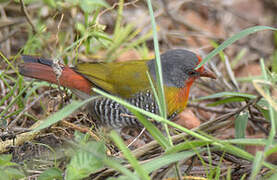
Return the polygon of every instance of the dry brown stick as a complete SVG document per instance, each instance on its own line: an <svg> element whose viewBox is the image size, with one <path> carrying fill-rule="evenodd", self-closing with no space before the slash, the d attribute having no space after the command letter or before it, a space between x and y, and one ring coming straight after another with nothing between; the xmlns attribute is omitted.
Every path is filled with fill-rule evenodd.
<svg viewBox="0 0 277 180"><path fill-rule="evenodd" d="M20 0L21 8L21 9L24 14L26 18L26 19L31 26L32 28L33 33L36 34L37 32L33 23L32 22L30 17L24 4L23 0Z"/></svg>
<svg viewBox="0 0 277 180"><path fill-rule="evenodd" d="M248 109L250 116L249 120L250 120L251 123L249 124L252 125L254 129L257 129L257 126L263 133L264 131L265 135L269 135L269 131L267 131L261 124L260 125L261 121L256 121L256 123L253 123L253 121L255 118L254 113L251 108L249 105ZM264 121L268 123L269 122L264 119ZM254 104L253 104L254 106L256 105Z"/></svg>

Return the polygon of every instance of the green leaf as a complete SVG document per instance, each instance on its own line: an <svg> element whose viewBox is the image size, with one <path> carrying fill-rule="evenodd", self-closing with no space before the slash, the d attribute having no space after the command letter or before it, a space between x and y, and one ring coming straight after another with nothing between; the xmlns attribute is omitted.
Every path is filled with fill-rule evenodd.
<svg viewBox="0 0 277 180"><path fill-rule="evenodd" d="M61 180L63 179L62 172L59 168L58 168L52 167L54 168L50 168L46 170L42 173L39 175L38 180L53 180L53 179L57 180Z"/></svg>
<svg viewBox="0 0 277 180"><path fill-rule="evenodd" d="M92 173L95 172L101 168L103 168L104 163L103 165L102 159L106 157L104 155L105 151L105 147L104 149L102 143L93 142L89 142L86 146L77 151L75 155L72 157L70 162L67 166L66 173L66 179L71 180L81 179L87 177ZM89 147L92 151L87 151L85 150Z"/></svg>
<svg viewBox="0 0 277 180"><path fill-rule="evenodd" d="M12 156L11 154L4 154L0 155L0 167L3 166L1 167L13 166L17 166L17 164L13 162L11 162Z"/></svg>
<svg viewBox="0 0 277 180"><path fill-rule="evenodd" d="M12 157L12 155L10 154L2 154L0 157L0 164L1 166L3 162L4 163L5 161L5 163L11 161Z"/></svg>
<svg viewBox="0 0 277 180"><path fill-rule="evenodd" d="M4 180L12 180L12 178L10 178L6 172L2 169L0 169L1 179Z"/></svg>
<svg viewBox="0 0 277 180"><path fill-rule="evenodd" d="M209 60L227 47L229 46L238 40L239 40L248 35L262 30L272 30L277 31L277 29L272 27L264 26L255 26L243 30L236 34L231 37L223 42L223 43L207 55L202 61L196 68L197 69L199 68Z"/></svg>
<svg viewBox="0 0 277 180"><path fill-rule="evenodd" d="M17 169L12 167L5 168L5 174L6 174L10 177L8 178L12 180L15 179L19 179L25 177L24 173ZM4 178L3 178L2 173L0 178L1 178L6 179Z"/></svg>

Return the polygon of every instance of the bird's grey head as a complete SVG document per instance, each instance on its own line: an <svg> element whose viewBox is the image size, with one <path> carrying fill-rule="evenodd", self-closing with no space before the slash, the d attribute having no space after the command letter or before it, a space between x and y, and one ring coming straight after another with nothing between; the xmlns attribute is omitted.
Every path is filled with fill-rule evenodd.
<svg viewBox="0 0 277 180"><path fill-rule="evenodd" d="M198 63L198 59L196 55L192 52L187 50L181 49L173 49L175 50L170 50L162 54L161 55L161 60L163 75L163 80L165 85L166 83L166 86L176 87L181 88L185 86L186 80L190 77L195 76L199 76L198 72L194 70ZM148 62L149 71L152 77L156 80L155 64L155 60L153 59Z"/></svg>

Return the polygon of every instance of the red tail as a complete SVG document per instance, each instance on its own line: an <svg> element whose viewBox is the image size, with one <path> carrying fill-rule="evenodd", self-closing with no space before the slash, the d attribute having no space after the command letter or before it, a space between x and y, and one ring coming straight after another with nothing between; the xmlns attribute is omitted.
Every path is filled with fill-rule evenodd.
<svg viewBox="0 0 277 180"><path fill-rule="evenodd" d="M58 84L56 75L53 70L52 66L53 62L50 60L37 57L29 56L25 56L25 55L21 57L24 61L24 64L20 65L19 70L20 74L21 74L28 77L35 78L41 80L47 81L53 83ZM78 73L77 73L72 69L67 66L65 66L62 71L62 75L60 76L59 81L60 85L66 87L79 90L86 93L86 94L90 94L92 85L91 84L88 80Z"/></svg>

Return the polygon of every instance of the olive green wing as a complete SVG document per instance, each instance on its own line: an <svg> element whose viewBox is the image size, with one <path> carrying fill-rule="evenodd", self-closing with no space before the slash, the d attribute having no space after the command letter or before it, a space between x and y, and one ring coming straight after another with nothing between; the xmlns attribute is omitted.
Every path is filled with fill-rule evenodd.
<svg viewBox="0 0 277 180"><path fill-rule="evenodd" d="M150 88L150 84L147 75L148 68L147 63L148 60L136 60L134 61L121 62L101 63L82 63L77 65L76 70L83 75L92 82L94 86L104 90L110 93L124 98L128 98L137 93L145 90Z"/></svg>

